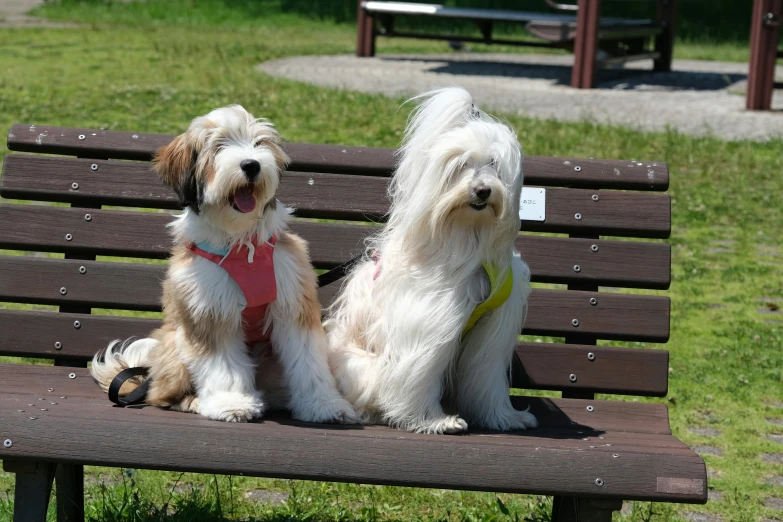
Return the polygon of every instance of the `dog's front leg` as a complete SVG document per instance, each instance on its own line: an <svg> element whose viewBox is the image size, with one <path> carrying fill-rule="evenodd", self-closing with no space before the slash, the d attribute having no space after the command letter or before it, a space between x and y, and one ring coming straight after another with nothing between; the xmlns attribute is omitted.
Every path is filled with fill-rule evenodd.
<svg viewBox="0 0 783 522"><path fill-rule="evenodd" d="M387 350L403 354L387 367L382 378L383 382L380 400L386 421L393 426L410 431L435 434L450 433L457 433L467 430L468 426L467 422L457 415L449 415L444 412L442 405L444 378L458 347L456 339L435 345L424 345L419 337L422 331L426 331L427 326L423 324L415 325L409 323L407 332L404 328L394 328L395 332L388 338ZM413 331L417 332L415 339L409 334ZM422 336L426 339L430 339L434 336Z"/></svg>
<svg viewBox="0 0 783 522"><path fill-rule="evenodd" d="M216 337L214 346L210 346L209 352L186 359L196 392L198 413L210 419L231 422L242 422L261 417L264 411L264 405L261 392L255 389L255 365L249 356L243 338L239 335L235 334L226 338ZM189 349L194 345L185 338L184 332L180 329L178 341L181 347L187 343Z"/></svg>
<svg viewBox="0 0 783 522"><path fill-rule="evenodd" d="M529 268L516 255L512 262L514 282L511 296L501 307L479 320L463 341L464 345L458 368L458 411L472 423L494 430L522 430L537 427L537 419L528 412L514 409L509 398L509 377L512 358L523 323L530 289L529 280Z"/></svg>
<svg viewBox="0 0 783 522"><path fill-rule="evenodd" d="M288 233L281 236L276 245L274 259L277 290L277 298L270 306L272 317L272 346L283 370L284 381L290 392L290 407L294 418L312 422L333 422L350 423L359 422L353 407L337 392L335 380L329 369L327 358L327 339L321 320L321 309L316 290L316 278L311 266L304 241L292 234Z"/></svg>

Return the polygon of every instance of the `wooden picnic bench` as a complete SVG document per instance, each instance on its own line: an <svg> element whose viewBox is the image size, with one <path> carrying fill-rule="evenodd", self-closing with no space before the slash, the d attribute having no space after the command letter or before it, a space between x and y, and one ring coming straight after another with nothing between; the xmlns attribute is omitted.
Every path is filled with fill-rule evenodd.
<svg viewBox="0 0 783 522"><path fill-rule="evenodd" d="M676 0L657 0L657 16L656 20L599 17L601 0L579 0L577 5L559 4L552 0L546 0L549 5L562 12L549 13L461 7L449 7L441 5L404 2L358 0L357 33L357 57L375 56L376 36L414 38L549 48L566 48L574 53L571 86L578 88L591 88L595 86L598 68L635 60L654 59L654 71L670 71L674 41ZM471 21L477 24L482 37L473 37L462 34L441 34L398 30L395 26L395 17L424 17ZM524 24L529 33L541 40L498 38L493 35L493 27L500 23ZM597 57L599 49L606 53L604 57ZM567 15L563 10L571 11Z"/></svg>
<svg viewBox="0 0 783 522"><path fill-rule="evenodd" d="M783 0L754 0L751 27L751 48L746 99L746 105L748 110L770 110L774 88L782 88L783 84L775 82L775 69L778 58L783 58L783 50L779 49L780 29L783 16Z"/></svg>
<svg viewBox="0 0 783 522"><path fill-rule="evenodd" d="M614 347L597 340L664 343L669 339L670 299L664 296L615 291L619 288L664 290L670 286L670 244L617 238L669 238L671 220L666 163L526 156L523 231L517 242L536 282L560 286L533 289L524 335L513 368L513 388L562 391L562 399L513 397L518 408L530 407L542 426L532 431L500 434L474 431L464 436L411 434L381 426L312 425L277 415L249 424L230 424L151 407L121 409L113 406L88 375L86 362L113 339L146 335L159 324L159 318L131 316L123 311L160 312L160 288L171 239L165 227L179 200L152 172L149 161L155 150L173 138L166 135L18 124L8 134L8 149L42 154L8 154L0 181L2 234L0 244L0 301L34 306L0 305L0 355L54 360L54 365L1 364L0 372L0 457L6 471L16 473L15 521L43 520L54 476L59 522L83 519L83 465L93 465L391 485L554 495L554 521L609 521L624 499L692 503L708 500L704 460L671 434L666 404L596 400L595 393L665 397L668 385L668 353L661 349ZM362 249L362 239L377 228L361 222L382 220L388 209L386 186L395 162L392 149L290 143L285 146L293 161L282 180L279 196L301 218L326 218L334 222L296 219L291 228L309 241L313 264L321 270L338 265ZM330 303L339 282L320 289L323 305Z"/></svg>

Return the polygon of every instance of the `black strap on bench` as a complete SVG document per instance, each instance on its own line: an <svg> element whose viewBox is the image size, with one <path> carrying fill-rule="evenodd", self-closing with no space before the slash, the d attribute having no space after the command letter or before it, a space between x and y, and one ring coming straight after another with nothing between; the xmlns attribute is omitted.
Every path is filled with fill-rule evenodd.
<svg viewBox="0 0 783 522"><path fill-rule="evenodd" d="M144 367L132 367L124 370L117 374L110 385L108 393L109 399L114 403L123 407L142 403L145 400L151 380L147 378L133 391L122 398L119 397L119 392L123 384L133 377L146 377L148 374L148 368Z"/></svg>
<svg viewBox="0 0 783 522"><path fill-rule="evenodd" d="M347 275L354 265L360 261L364 256L364 252L354 257L330 270L329 271L319 275L317 278L318 288L323 287L336 281Z"/></svg>

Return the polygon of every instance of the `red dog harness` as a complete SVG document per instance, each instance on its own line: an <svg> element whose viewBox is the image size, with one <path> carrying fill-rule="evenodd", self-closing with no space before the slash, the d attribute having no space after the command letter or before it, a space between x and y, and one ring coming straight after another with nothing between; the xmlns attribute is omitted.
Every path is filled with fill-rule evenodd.
<svg viewBox="0 0 783 522"><path fill-rule="evenodd" d="M276 285L273 256L276 237L272 236L269 241L260 244L255 240L241 244L230 251L226 249L217 251L206 244L189 244L188 248L197 255L206 259L222 267L239 286L248 303L242 313L245 342L249 344L270 339L271 329L264 331L264 325L268 304L276 300Z"/></svg>

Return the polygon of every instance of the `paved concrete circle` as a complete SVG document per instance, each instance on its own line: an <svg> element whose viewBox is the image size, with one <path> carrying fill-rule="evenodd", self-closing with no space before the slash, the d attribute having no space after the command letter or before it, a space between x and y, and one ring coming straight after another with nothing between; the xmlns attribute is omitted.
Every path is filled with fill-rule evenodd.
<svg viewBox="0 0 783 522"><path fill-rule="evenodd" d="M777 112L745 111L744 87L748 64L699 61L674 61L674 72L653 74L647 62L630 63L626 69L601 71L599 89L577 90L568 86L573 57L554 55L452 53L432 55L386 55L370 58L359 58L350 55L294 57L262 63L258 68L268 74L318 85L395 96L408 96L442 86L463 85L484 108L543 118L570 121L584 120L623 125L642 130L663 131L669 126L683 133L695 135L712 135L726 139L768 140L772 137L783 137L783 116ZM783 109L783 93L775 93L774 108ZM777 71L783 79L783 66Z"/></svg>
<svg viewBox="0 0 783 522"><path fill-rule="evenodd" d="M0 28L18 28L41 27L53 28L76 27L74 24L59 22L54 22L44 19L27 15L27 12L44 3L44 0L0 0Z"/></svg>

